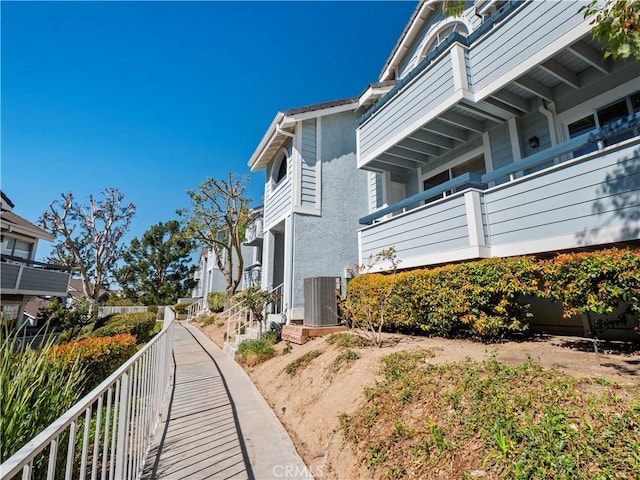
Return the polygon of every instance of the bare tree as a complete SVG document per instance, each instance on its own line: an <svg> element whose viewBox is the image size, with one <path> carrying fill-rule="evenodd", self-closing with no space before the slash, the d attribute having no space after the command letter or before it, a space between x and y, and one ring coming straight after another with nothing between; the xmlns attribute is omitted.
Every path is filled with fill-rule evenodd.
<svg viewBox="0 0 640 480"><path fill-rule="evenodd" d="M107 287L123 250L121 239L128 230L130 222L135 212L135 206L131 203L123 205L124 195L115 188L108 188L99 193L104 197L101 201L90 195L88 205L76 203L72 193L61 193L62 199L54 200L47 211L43 213L39 221L40 225L56 234L59 240L53 245L54 251L51 261L73 268L81 277L84 296L92 303L90 313L94 313L101 290Z"/></svg>
<svg viewBox="0 0 640 480"><path fill-rule="evenodd" d="M227 179L221 180L209 178L199 185L197 190L188 190L187 192L191 199L191 209L178 210L178 214L183 217L185 224L185 234L202 244L208 246L214 253L217 265L225 279L225 309L229 308L231 299L241 282L244 264L241 250L246 228L250 215L248 206L250 199L245 196L247 177L238 178L235 174L229 172Z"/></svg>

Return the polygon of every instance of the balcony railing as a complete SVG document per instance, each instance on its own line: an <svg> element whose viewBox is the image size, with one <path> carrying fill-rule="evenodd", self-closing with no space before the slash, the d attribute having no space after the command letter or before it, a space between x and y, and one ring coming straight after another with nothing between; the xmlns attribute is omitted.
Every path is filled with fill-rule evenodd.
<svg viewBox="0 0 640 480"><path fill-rule="evenodd" d="M640 125L640 113L599 130L586 134L484 175L466 174L362 218L360 222L368 225L358 232L361 262L393 245L403 268L490 257L530 254L636 240L640 239L640 224L638 218L640 182L640 137L636 136L624 141L573 159L562 156ZM375 268L383 270L388 266L380 264ZM437 194L443 198L429 202Z"/></svg>
<svg viewBox="0 0 640 480"><path fill-rule="evenodd" d="M246 229L245 236L245 244L249 246L255 246L260 244L263 238L263 224L262 220L256 220Z"/></svg>
<svg viewBox="0 0 640 480"><path fill-rule="evenodd" d="M553 160L589 145L596 145L610 137L632 130L640 125L640 112L612 123L602 128L581 135L550 148L541 151L535 154L482 175L475 173L466 173L384 208L378 210L360 219L360 224L369 225L390 214L412 208L416 205L421 205L427 200L436 196L443 196L451 190L459 190L463 187L483 187L504 177L512 177L519 172L530 170L548 163Z"/></svg>
<svg viewBox="0 0 640 480"><path fill-rule="evenodd" d="M15 479L19 474L24 479L35 478L122 479L132 479L140 477L153 436L159 421L165 395L168 389L172 367L171 358L174 322L169 321L156 337L85 397L7 460L0 466L1 480Z"/></svg>
<svg viewBox="0 0 640 480"><path fill-rule="evenodd" d="M1 273L1 278L0 283L3 293L8 294L42 295L59 296L66 296L68 284L71 276L71 272L70 268L20 258L6 255L2 255L0 267Z"/></svg>

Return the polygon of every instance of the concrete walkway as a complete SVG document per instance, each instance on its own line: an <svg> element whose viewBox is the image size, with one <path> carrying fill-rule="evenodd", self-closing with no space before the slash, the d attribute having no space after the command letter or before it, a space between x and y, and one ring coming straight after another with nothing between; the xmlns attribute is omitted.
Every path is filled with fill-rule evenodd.
<svg viewBox="0 0 640 480"><path fill-rule="evenodd" d="M288 434L246 373L235 361L225 354L198 329L186 323L178 322L174 328L174 345L175 373L169 401L165 408L165 421L160 424L145 466L142 478L164 480L195 479L254 479L258 480L314 478L296 452Z"/></svg>

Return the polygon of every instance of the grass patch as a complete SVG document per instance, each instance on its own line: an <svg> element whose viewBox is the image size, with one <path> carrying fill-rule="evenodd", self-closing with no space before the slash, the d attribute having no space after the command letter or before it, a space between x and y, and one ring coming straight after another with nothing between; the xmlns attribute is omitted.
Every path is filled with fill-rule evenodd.
<svg viewBox="0 0 640 480"><path fill-rule="evenodd" d="M217 319L217 315L206 315L208 316L204 316L199 319L199 323L203 326L207 326L211 325L215 323Z"/></svg>
<svg viewBox="0 0 640 480"><path fill-rule="evenodd" d="M331 365L330 373L337 373L341 371L347 369L357 360L361 357L359 353L355 351L350 349L346 349L339 354L334 360Z"/></svg>
<svg viewBox="0 0 640 480"><path fill-rule="evenodd" d="M240 343L236 354L236 358L238 362L249 367L257 365L277 355L277 353L273 345L273 341L268 337L258 340L248 340Z"/></svg>
<svg viewBox="0 0 640 480"><path fill-rule="evenodd" d="M367 339L356 334L343 332L338 333L333 333L326 337L325 342L332 345L339 347L347 348L362 347L370 345L370 341Z"/></svg>
<svg viewBox="0 0 640 480"><path fill-rule="evenodd" d="M449 478L468 476L472 470L484 470L491 478L635 478L640 466L640 385L625 387L597 380L592 381L580 380L554 370L545 370L532 361L513 367L501 364L492 356L481 362L469 360L447 365L429 364L430 352L396 352L382 359L384 379L365 389L366 402L361 410L352 415L341 414L340 420L344 437L353 444L361 462L374 471L373 476L431 478L438 471Z"/></svg>
<svg viewBox="0 0 640 480"><path fill-rule="evenodd" d="M284 367L284 372L291 376L295 376L298 371L299 370L303 369L310 364L312 360L318 357L322 353L318 350L311 350L298 358Z"/></svg>

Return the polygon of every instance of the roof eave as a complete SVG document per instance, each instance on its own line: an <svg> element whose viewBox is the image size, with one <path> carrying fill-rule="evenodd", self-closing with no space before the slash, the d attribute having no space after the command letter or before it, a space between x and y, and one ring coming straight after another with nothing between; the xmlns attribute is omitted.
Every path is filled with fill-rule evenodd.
<svg viewBox="0 0 640 480"><path fill-rule="evenodd" d="M427 18L429 17L430 12L434 11L434 5L441 2L441 0L424 0L419 3L387 60L378 79L382 81L393 79L393 70L398 65L400 60L408 50L408 45L415 39Z"/></svg>

